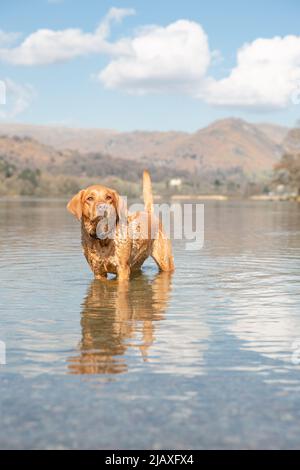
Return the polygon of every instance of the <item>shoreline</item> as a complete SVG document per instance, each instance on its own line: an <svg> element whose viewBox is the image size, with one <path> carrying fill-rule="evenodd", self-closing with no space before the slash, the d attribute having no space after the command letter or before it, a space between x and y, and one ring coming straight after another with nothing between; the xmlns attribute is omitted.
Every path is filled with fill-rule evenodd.
<svg viewBox="0 0 300 470"><path fill-rule="evenodd" d="M233 195L231 196L211 194L196 195L183 195L154 195L154 201L168 200L181 201L195 200L212 201L220 201L239 200L250 201L273 202L296 202L300 203L300 196L296 197L292 197L287 195L255 195L247 197L244 197L240 195ZM71 196L53 197L22 196L17 195L15 196L0 196L0 202L40 202L44 201L51 202L67 202ZM138 198L128 198L128 200L135 200L142 199L142 197Z"/></svg>
<svg viewBox="0 0 300 470"><path fill-rule="evenodd" d="M280 202L300 202L300 196L296 197L287 195L256 195L252 196L248 199L255 201L261 201Z"/></svg>

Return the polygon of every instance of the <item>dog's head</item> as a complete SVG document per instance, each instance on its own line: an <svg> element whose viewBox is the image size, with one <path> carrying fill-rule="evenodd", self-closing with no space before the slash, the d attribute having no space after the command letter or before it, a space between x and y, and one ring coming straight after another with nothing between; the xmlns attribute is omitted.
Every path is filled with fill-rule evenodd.
<svg viewBox="0 0 300 470"><path fill-rule="evenodd" d="M126 210L124 202L117 192L111 189L101 185L95 185L81 191L71 199L66 208L79 220L82 220L85 229L92 238L104 239L109 237L115 229L120 220L126 218Z"/></svg>

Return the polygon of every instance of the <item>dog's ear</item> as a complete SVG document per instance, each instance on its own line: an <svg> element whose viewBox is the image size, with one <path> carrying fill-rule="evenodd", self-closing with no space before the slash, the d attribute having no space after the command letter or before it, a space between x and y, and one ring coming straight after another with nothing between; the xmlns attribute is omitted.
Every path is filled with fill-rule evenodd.
<svg viewBox="0 0 300 470"><path fill-rule="evenodd" d="M113 191L114 205L117 214L118 222L123 222L127 221L128 212L127 209L127 199L122 197L115 191Z"/></svg>
<svg viewBox="0 0 300 470"><path fill-rule="evenodd" d="M79 220L81 220L82 216L82 199L85 192L86 191L82 190L70 200L67 206L68 211L72 214Z"/></svg>

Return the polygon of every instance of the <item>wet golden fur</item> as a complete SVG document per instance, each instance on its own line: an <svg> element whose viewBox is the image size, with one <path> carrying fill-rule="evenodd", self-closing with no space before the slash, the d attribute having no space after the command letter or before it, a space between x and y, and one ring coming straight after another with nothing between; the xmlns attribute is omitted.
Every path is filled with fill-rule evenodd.
<svg viewBox="0 0 300 470"><path fill-rule="evenodd" d="M120 197L116 191L101 185L92 186L79 192L69 203L67 207L69 211L81 221L82 243L85 256L94 274L96 279L105 279L109 273L116 274L119 279L128 279L131 272L138 270L149 256L153 258L161 271L169 272L174 270L174 265L171 244L164 232L161 224L153 213L153 202L150 175L145 171L143 177L143 188L145 211L128 214ZM114 213L117 220L113 238L104 237L100 240L97 236L97 227L101 219L99 215L99 207L105 205L107 218Z"/></svg>

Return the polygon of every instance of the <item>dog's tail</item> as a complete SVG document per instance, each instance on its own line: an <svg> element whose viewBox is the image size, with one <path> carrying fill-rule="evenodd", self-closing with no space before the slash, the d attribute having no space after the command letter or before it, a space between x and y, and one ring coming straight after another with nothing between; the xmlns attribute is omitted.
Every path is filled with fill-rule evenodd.
<svg viewBox="0 0 300 470"><path fill-rule="evenodd" d="M148 171L145 170L143 173L143 195L145 207L145 210L150 213L153 212L153 202L152 185L150 176Z"/></svg>

